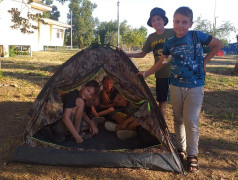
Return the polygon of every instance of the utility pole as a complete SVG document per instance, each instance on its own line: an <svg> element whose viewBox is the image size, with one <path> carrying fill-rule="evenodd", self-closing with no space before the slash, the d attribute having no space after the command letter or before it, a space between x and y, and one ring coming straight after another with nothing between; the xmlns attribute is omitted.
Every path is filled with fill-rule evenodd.
<svg viewBox="0 0 238 180"><path fill-rule="evenodd" d="M72 27L73 29L72 24L72 10L71 13L71 51L73 47L72 40Z"/></svg>
<svg viewBox="0 0 238 180"><path fill-rule="evenodd" d="M214 35L213 33L214 37L216 33L216 17L217 19L216 14L216 0L215 1L214 14L214 18L213 31Z"/></svg>
<svg viewBox="0 0 238 180"><path fill-rule="evenodd" d="M117 46L119 49L120 39L120 30L119 17L119 0L118 0L117 5L117 24L118 28L117 39Z"/></svg>

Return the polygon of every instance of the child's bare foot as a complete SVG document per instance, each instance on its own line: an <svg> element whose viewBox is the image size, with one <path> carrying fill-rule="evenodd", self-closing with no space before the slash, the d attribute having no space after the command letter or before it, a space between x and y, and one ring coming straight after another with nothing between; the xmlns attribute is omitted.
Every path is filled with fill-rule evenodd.
<svg viewBox="0 0 238 180"><path fill-rule="evenodd" d="M83 141L83 139L80 135L76 138L75 139L76 143L82 143Z"/></svg>

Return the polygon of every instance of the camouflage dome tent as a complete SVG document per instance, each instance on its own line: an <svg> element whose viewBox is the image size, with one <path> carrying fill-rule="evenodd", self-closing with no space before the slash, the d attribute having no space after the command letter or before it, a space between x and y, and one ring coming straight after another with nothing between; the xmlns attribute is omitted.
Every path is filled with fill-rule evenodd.
<svg viewBox="0 0 238 180"><path fill-rule="evenodd" d="M125 167L142 168L158 170L165 170L183 172L183 168L173 145L170 139L170 134L164 119L159 112L155 101L150 91L143 78L136 75L138 70L131 60L122 52L119 52L109 47L98 46L85 49L76 54L63 64L53 75L43 88L33 104L28 114L29 123L26 129L23 142L16 150L12 158L12 161L54 165L62 165L88 167ZM144 141L146 145L142 146L138 138L131 138L131 140L118 140L112 131L108 136L110 138L105 142L101 139L107 139L106 134L102 135L101 129L99 129L99 134L91 138L86 140L81 144L77 144L72 141L61 144L56 144L38 137L37 132L45 126L54 122L62 118L63 108L60 94L63 92L68 92L76 88L90 80L99 78L102 72L109 76L117 90L128 100L139 107L134 116L141 127L149 132L150 137L146 136ZM103 143L115 144L115 147L106 147ZM83 146L88 143L90 147ZM112 139L114 135L116 139Z"/></svg>

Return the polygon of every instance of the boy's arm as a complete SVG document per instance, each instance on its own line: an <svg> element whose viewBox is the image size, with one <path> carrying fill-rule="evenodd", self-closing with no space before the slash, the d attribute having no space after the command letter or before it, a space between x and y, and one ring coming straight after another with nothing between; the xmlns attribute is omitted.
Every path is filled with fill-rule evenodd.
<svg viewBox="0 0 238 180"><path fill-rule="evenodd" d="M108 105L112 102L111 101L107 94L105 90L102 90L101 97L102 95L102 100L104 105Z"/></svg>
<svg viewBox="0 0 238 180"><path fill-rule="evenodd" d="M96 107L91 107L91 112L94 117L99 117L98 113L95 108Z"/></svg>
<svg viewBox="0 0 238 180"><path fill-rule="evenodd" d="M211 46L211 49L208 54L204 57L204 72L206 72L206 65L217 53L222 47L223 46L222 42L218 39L213 37L209 44L208 45L210 48Z"/></svg>
<svg viewBox="0 0 238 180"><path fill-rule="evenodd" d="M126 53L128 57L137 58L141 58L145 57L147 53L143 51L139 52L141 53Z"/></svg>
<svg viewBox="0 0 238 180"><path fill-rule="evenodd" d="M84 111L83 116L84 120L89 124L90 128L90 133L93 135L98 134L98 129L96 123L88 117L88 116Z"/></svg>
<svg viewBox="0 0 238 180"><path fill-rule="evenodd" d="M144 79L145 78L148 76L149 76L162 68L167 64L165 63L163 63L166 58L167 60L168 56L169 55L162 55L159 61L158 61L149 69L143 72L138 72L137 74L143 75Z"/></svg>
<svg viewBox="0 0 238 180"><path fill-rule="evenodd" d="M98 106L102 109L104 109L109 108L113 106L113 104L103 105L105 104L101 104Z"/></svg>
<svg viewBox="0 0 238 180"><path fill-rule="evenodd" d="M104 116L114 111L114 107L111 107L107 109L99 112L96 114L99 116Z"/></svg>
<svg viewBox="0 0 238 180"><path fill-rule="evenodd" d="M83 141L82 137L79 135L72 122L70 118L71 114L73 110L73 108L65 108L64 110L63 119L62 119L65 125L70 132L72 134L76 141L76 143L82 143Z"/></svg>
<svg viewBox="0 0 238 180"><path fill-rule="evenodd" d="M85 103L83 99L79 97L76 99L76 109L74 119L74 126L77 132L79 133L80 131L80 126L83 115Z"/></svg>

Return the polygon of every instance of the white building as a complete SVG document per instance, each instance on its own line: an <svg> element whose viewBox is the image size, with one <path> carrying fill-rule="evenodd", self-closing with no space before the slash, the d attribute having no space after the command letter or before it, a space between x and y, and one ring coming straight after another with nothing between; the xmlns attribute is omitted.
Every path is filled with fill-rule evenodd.
<svg viewBox="0 0 238 180"><path fill-rule="evenodd" d="M70 28L71 26L61 22L50 19L44 18L44 23L40 22L32 21L29 22L38 27L34 32L30 34L26 33L25 34L20 31L20 29L14 29L10 27L13 25L11 14L7 11L13 8L17 8L21 13L21 17L27 18L27 13L35 14L38 13L43 14L43 12L47 12L52 11L51 7L41 3L41 0L33 0L33 3L27 4L28 0L0 0L0 22L1 26L0 31L0 57L9 57L9 47L14 45L15 46L29 46L32 51L38 51L43 50L44 46L63 46L65 30L66 28Z"/></svg>

